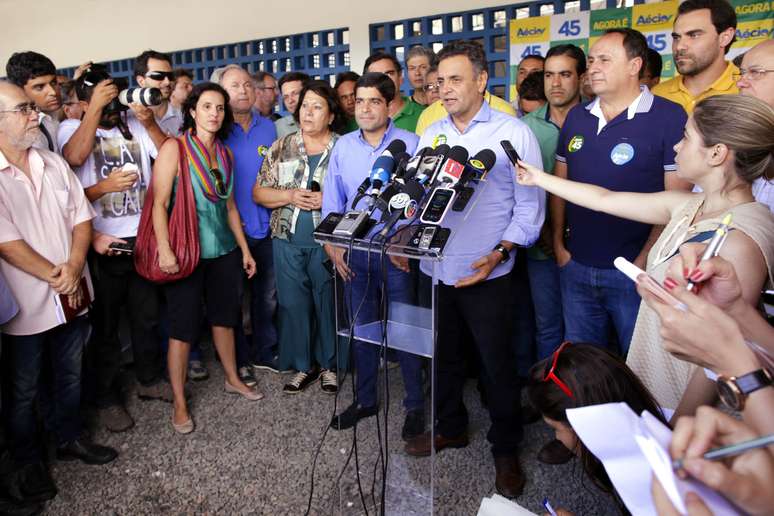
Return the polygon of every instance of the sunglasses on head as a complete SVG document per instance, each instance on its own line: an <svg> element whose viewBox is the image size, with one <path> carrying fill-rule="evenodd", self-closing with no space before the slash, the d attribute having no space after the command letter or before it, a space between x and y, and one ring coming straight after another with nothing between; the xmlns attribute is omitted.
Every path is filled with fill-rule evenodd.
<svg viewBox="0 0 774 516"><path fill-rule="evenodd" d="M175 80L174 79L174 72L154 71L149 71L144 77L157 81L162 81L166 78L171 81Z"/></svg>
<svg viewBox="0 0 774 516"><path fill-rule="evenodd" d="M550 361L550 366L544 374L543 381L545 382L550 380L556 385L569 397L574 399L574 395L570 389L555 373L555 369L557 365L558 358L561 353L571 342L566 341L553 353L551 363Z"/></svg>

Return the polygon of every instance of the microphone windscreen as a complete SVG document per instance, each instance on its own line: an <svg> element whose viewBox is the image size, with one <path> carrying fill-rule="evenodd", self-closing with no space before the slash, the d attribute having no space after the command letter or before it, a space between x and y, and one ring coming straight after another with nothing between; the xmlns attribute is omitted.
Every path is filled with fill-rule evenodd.
<svg viewBox="0 0 774 516"><path fill-rule="evenodd" d="M469 154L467 150L463 147L458 145L451 148L447 156L447 160L453 160L459 163L466 163L468 159Z"/></svg>
<svg viewBox="0 0 774 516"><path fill-rule="evenodd" d="M473 168L484 171L489 171L494 165L496 161L496 154L490 149L483 149L470 159L470 163Z"/></svg>

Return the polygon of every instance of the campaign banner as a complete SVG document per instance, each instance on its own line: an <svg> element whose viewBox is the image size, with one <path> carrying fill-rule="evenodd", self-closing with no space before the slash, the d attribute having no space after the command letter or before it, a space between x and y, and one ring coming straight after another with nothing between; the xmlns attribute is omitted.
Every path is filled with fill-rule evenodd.
<svg viewBox="0 0 774 516"><path fill-rule="evenodd" d="M531 55L544 55L551 47L561 44L573 44L583 49L585 53L608 30L614 28L633 28L645 34L649 46L661 54L663 59L662 79L674 77L676 71L672 57L672 30L679 2L674 0L656 3L640 4L627 8L599 9L511 20L509 24L510 58L510 99L516 99L516 79L518 63L525 57ZM762 41L774 37L774 0L731 0L737 15L737 40L729 51L727 57L731 59Z"/></svg>

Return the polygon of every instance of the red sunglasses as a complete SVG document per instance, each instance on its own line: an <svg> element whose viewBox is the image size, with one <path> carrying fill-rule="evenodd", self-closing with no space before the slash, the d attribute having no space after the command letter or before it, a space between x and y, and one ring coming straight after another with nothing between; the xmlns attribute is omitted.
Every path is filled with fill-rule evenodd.
<svg viewBox="0 0 774 516"><path fill-rule="evenodd" d="M563 381L558 378L554 372L557 364L558 358L563 349L571 343L566 340L553 354L552 364L550 368L543 378L543 382L551 380L569 397L574 399L574 395L567 385Z"/></svg>

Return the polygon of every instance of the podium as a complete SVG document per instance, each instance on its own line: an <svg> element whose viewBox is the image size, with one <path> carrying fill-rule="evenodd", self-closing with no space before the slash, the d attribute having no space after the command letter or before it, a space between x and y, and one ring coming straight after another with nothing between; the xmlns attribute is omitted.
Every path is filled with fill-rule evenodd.
<svg viewBox="0 0 774 516"><path fill-rule="evenodd" d="M409 353L426 359L423 387L425 406L425 427L433 439L434 403L434 355L436 343L435 288L430 288L430 306L388 300L386 321L379 315L354 322L349 308L357 311L357 306L348 307L347 284L336 274L337 351L354 353L355 340L365 344L380 347L381 364L377 379L377 390L379 394L379 423L375 425L375 418L365 418L358 423L357 429L360 482L369 515L371 514L418 515L433 514L435 451L431 449L430 457L415 457L407 455L400 435L405 413L402 403L405 393L402 383L396 384L402 377L398 368L391 372L390 364L395 352ZM431 276L435 285L435 265L444 258L441 250L432 248L421 250L406 244L375 243L372 239L356 239L315 232L317 242L345 249L353 253L369 253L371 261L382 262L385 268L390 256L404 257L431 264ZM343 474L338 486L338 514L365 514L359 489L355 484L354 458L349 461L347 468L353 470L350 475ZM390 404L387 420L388 438L385 444L384 405ZM384 375L390 375L389 392L385 392ZM352 389L348 380L339 386L342 391ZM381 283L382 277L372 277L369 281ZM382 497L382 478L385 478L383 502ZM339 403L339 413L348 403ZM353 358L350 363L353 368L356 362ZM377 434L374 440L374 425ZM359 298L352 303L357 305Z"/></svg>

